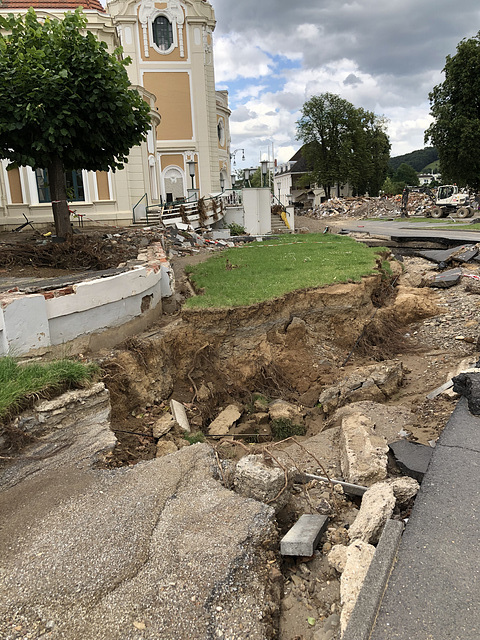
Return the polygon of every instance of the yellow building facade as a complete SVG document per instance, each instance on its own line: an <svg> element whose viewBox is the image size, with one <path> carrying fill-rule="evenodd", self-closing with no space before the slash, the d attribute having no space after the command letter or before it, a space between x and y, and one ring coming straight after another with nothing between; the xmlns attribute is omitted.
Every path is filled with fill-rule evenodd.
<svg viewBox="0 0 480 640"><path fill-rule="evenodd" d="M166 0L162 2L151 0L112 0L105 9L95 0L36 0L35 10L40 15L49 15L61 18L64 11L82 5L88 20L88 28L108 44L111 51L121 43L125 55L133 59L127 70L131 83L151 106L152 127L145 142L131 151L129 161L124 170L113 173L77 171L65 177L73 196L71 206L85 223L131 224L134 210L141 212L144 205L210 195L230 186L230 146L228 92L215 90L213 51L214 10L206 0ZM41 170L33 171L29 166L7 171L7 161L0 161L0 228L12 228L24 221L23 213L33 222L50 222L52 217L48 188L48 179ZM32 5L32 0L0 0L0 13L20 13Z"/></svg>

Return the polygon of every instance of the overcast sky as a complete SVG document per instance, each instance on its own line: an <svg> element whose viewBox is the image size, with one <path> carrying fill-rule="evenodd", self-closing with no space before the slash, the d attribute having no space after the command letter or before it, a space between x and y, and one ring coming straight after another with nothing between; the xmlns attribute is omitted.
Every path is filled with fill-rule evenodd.
<svg viewBox="0 0 480 640"><path fill-rule="evenodd" d="M295 138L296 125L303 103L311 97L328 91L389 120L388 132L392 146L392 157L424 147L424 132L430 123L428 92L441 81L446 55L455 53L459 41L480 31L480 0L350 0L210 0L216 12L217 24L215 32L215 69L217 89L228 89L230 102L232 149L245 148L247 162L241 162L241 153L236 153L237 167L256 166L260 157L274 143L276 156L281 163L288 160L301 145Z"/></svg>

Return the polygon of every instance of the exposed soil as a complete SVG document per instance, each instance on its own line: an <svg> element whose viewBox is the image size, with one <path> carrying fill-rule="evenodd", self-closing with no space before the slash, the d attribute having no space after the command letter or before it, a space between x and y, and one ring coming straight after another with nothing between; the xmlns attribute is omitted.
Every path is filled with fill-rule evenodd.
<svg viewBox="0 0 480 640"><path fill-rule="evenodd" d="M163 318L161 323L143 335L127 340L120 348L97 355L105 371L105 381L111 392L113 411L113 428L120 444L104 463L111 467L130 465L156 456L157 442L151 432L158 419L168 411L171 396L185 404L192 431L206 433L209 423L229 404L235 403L243 409L242 422L250 429L259 413L252 394L259 393L270 399L284 399L301 409L306 433L297 439L310 445L316 456L291 452L299 466L316 474L325 469L332 477L339 477L337 434L333 418L327 418L317 401L322 390L364 366L386 359L402 362L405 374L403 384L391 398L368 407L381 429L393 437L401 435L421 444L434 444L454 408L456 398L443 395L428 401L427 394L452 376L463 359L477 360L479 294L469 291L465 284L435 293L426 289L418 289L413 303L410 293L434 267L421 258L404 258L404 273L386 288L380 279L368 278L360 285L338 285L318 291L298 292L269 303L238 310L182 312ZM329 528L312 559L283 560L285 587L281 611L280 640L331 640L338 637L339 574L329 566L324 553L334 544L347 541L347 531L357 512L358 503L339 492L334 496L328 485L314 481L306 488L298 486L289 504L277 518L282 534L302 513L313 511L330 514ZM238 437L237 443L212 441L221 457L233 460L248 451L277 450L268 431ZM209 258L211 249L204 249L192 256L173 256L172 261L180 298L192 294L184 272L185 265ZM312 232L324 230L327 222L301 216L296 225ZM110 253L122 256L126 244L139 248L126 230ZM160 439L177 447L189 445L180 431L173 431ZM15 269L35 268L17 265ZM394 516L403 519L405 512ZM406 301L398 303L402 294Z"/></svg>

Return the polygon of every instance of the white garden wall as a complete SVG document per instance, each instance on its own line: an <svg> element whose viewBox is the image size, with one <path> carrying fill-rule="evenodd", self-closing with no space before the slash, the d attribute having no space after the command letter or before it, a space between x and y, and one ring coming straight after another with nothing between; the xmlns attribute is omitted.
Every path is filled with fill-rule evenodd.
<svg viewBox="0 0 480 640"><path fill-rule="evenodd" d="M173 275L160 243L154 243L140 257L145 259L144 265L134 267L130 270L113 276L88 280L66 287L29 294L13 291L0 295L0 355L22 355L53 346L67 344L82 337L109 331L127 325L136 326L135 321L145 316L152 320L161 313L162 298L171 296L173 292ZM142 329L146 323L138 323ZM123 338L124 334L120 332L118 337Z"/></svg>

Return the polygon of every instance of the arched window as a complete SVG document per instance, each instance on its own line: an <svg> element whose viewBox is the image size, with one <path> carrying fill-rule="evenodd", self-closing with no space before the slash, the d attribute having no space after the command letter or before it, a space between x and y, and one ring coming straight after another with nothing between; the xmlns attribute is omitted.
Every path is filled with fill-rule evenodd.
<svg viewBox="0 0 480 640"><path fill-rule="evenodd" d="M153 33L153 40L160 51L167 51L173 44L173 32L172 23L164 16L158 16L154 21L152 25Z"/></svg>

